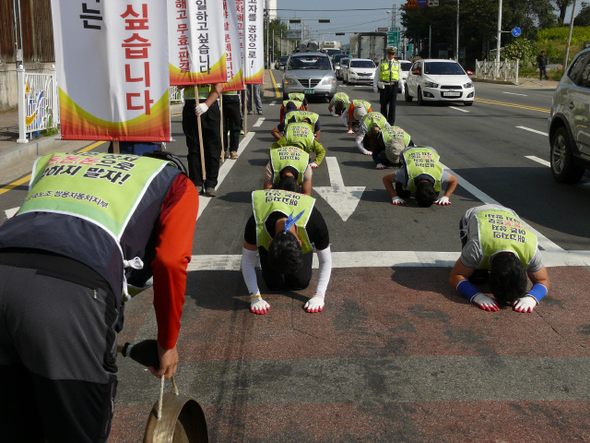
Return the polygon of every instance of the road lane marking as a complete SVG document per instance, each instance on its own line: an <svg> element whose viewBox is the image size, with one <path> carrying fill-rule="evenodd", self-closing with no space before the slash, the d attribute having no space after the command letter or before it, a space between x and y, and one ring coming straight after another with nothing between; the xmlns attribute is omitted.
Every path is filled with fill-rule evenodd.
<svg viewBox="0 0 590 443"><path fill-rule="evenodd" d="M525 94L522 94L518 93L508 92L505 91L502 93L510 95L514 95L526 97L529 95Z"/></svg>
<svg viewBox="0 0 590 443"><path fill-rule="evenodd" d="M453 106L449 106L449 108L454 109L458 111L465 112L463 113L468 113L471 111L464 109Z"/></svg>
<svg viewBox="0 0 590 443"><path fill-rule="evenodd" d="M258 118L257 122L253 124L253 127L260 127L264 121L266 119L263 117L259 118Z"/></svg>
<svg viewBox="0 0 590 443"><path fill-rule="evenodd" d="M475 101L482 103L503 106L513 107L541 112L546 113L550 113L550 110L548 109L541 108L522 105L511 103L492 100L479 98L475 97Z"/></svg>
<svg viewBox="0 0 590 443"><path fill-rule="evenodd" d="M535 156L525 156L525 158L536 162L544 166L549 167L550 167L550 162L547 161L542 159Z"/></svg>
<svg viewBox="0 0 590 443"><path fill-rule="evenodd" d="M535 133L540 135L547 136L548 136L548 134L544 132L540 131L530 128L523 126L516 126L517 129L520 129Z"/></svg>

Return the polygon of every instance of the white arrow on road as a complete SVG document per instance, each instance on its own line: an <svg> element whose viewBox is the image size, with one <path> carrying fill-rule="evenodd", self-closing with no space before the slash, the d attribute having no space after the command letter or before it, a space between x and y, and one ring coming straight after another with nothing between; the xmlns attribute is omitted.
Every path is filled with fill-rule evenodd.
<svg viewBox="0 0 590 443"><path fill-rule="evenodd" d="M336 157L325 157L326 160L331 186L327 187L316 187L312 188L338 213L344 222L350 217L355 210L366 186L353 186L345 187Z"/></svg>

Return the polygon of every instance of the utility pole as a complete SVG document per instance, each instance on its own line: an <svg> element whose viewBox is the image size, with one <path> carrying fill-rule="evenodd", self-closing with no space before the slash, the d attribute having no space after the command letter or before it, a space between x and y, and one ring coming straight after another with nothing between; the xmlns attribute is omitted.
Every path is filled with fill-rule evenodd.
<svg viewBox="0 0 590 443"><path fill-rule="evenodd" d="M502 0L499 0L498 24L497 31L497 41L496 62L496 67L499 67L500 61L501 36L502 30Z"/></svg>
<svg viewBox="0 0 590 443"><path fill-rule="evenodd" d="M574 0L573 5L570 22L570 24L567 43L565 57L563 65L563 71L561 72L565 72L567 68L568 64L569 52L571 40L572 33L573 31L574 17L576 6L576 0Z"/></svg>
<svg viewBox="0 0 590 443"><path fill-rule="evenodd" d="M457 0L457 6L456 25L456 44L455 61L459 62L459 0Z"/></svg>

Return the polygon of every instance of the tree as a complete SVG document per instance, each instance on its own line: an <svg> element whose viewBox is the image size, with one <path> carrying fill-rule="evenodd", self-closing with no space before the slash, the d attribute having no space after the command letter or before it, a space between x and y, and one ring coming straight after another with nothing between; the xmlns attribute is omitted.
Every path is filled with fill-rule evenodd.
<svg viewBox="0 0 590 443"><path fill-rule="evenodd" d="M578 15L575 17L574 22L574 26L579 26L583 27L590 26L590 5L586 2L582 2L581 4L582 8Z"/></svg>
<svg viewBox="0 0 590 443"><path fill-rule="evenodd" d="M567 7L568 8L572 2L572 0L552 0L552 1L556 8L559 12L558 25L563 27L565 19Z"/></svg>

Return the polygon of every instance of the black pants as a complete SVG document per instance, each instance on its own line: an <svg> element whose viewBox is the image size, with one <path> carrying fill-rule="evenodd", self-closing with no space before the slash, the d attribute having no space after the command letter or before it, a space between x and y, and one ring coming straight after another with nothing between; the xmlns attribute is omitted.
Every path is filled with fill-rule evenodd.
<svg viewBox="0 0 590 443"><path fill-rule="evenodd" d="M300 270L294 274L287 274L283 275L276 272L272 267L268 260L268 251L262 247L258 248L263 277L269 290L281 290L285 289L296 290L301 290L308 287L312 276L312 269L313 251L310 252L303 255L303 264Z"/></svg>
<svg viewBox="0 0 590 443"><path fill-rule="evenodd" d="M4 265L0 265L0 384L0 418L1 440L8 442L106 442L110 431L114 399L117 385L115 357L116 334L114 329L118 316L114 295L101 288L94 289L43 274L36 270Z"/></svg>
<svg viewBox="0 0 590 443"><path fill-rule="evenodd" d="M188 164L189 177L197 187L204 185L206 189L213 188L217 186L221 151L220 122L220 111L218 103L214 102L208 110L201 117L201 125L205 165L206 179L203 181L199 139L198 135L197 118L195 112L195 100L185 100L182 124L188 150L187 160Z"/></svg>
<svg viewBox="0 0 590 443"><path fill-rule="evenodd" d="M486 283L489 275L489 271L484 269L475 269L472 275L468 279L471 283L476 284L482 284ZM466 228L467 229L466 221L463 216L460 221L460 229L459 234L461 239L462 247L463 249L468 241Z"/></svg>
<svg viewBox="0 0 590 443"><path fill-rule="evenodd" d="M396 106L398 85L396 83L392 85L385 85L384 89L380 89L380 106L381 104L380 112L386 119L391 126L395 125L395 120Z"/></svg>
<svg viewBox="0 0 590 443"><path fill-rule="evenodd" d="M223 132L224 148L227 152L229 147L229 152L237 152L239 144L239 140L241 128L241 121L240 102L239 100L231 101L224 97L223 102ZM229 138L228 135L228 130L229 132ZM228 143L228 138L229 140L229 146Z"/></svg>

